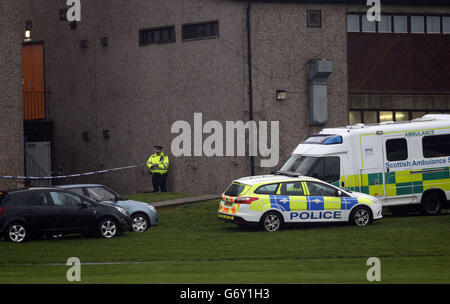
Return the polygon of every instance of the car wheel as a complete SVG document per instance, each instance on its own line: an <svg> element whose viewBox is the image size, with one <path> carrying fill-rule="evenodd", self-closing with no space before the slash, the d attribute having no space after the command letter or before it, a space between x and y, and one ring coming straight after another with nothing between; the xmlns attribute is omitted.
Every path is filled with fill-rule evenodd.
<svg viewBox="0 0 450 304"><path fill-rule="evenodd" d="M22 223L18 222L10 225L8 227L6 235L7 239L13 242L17 243L21 243L25 242L28 238L29 234L27 226Z"/></svg>
<svg viewBox="0 0 450 304"><path fill-rule="evenodd" d="M424 199L423 199L421 208L422 213L426 215L439 215L441 211L442 207L442 202L441 197L439 194L435 193L428 193Z"/></svg>
<svg viewBox="0 0 450 304"><path fill-rule="evenodd" d="M262 226L266 231L271 232L278 231L282 229L283 223L283 219L281 215L277 212L275 212L271 211L263 215L261 222Z"/></svg>
<svg viewBox="0 0 450 304"><path fill-rule="evenodd" d="M147 230L150 226L150 223L147 216L143 214L139 213L138 214L134 214L131 218L132 228L134 232L143 232Z"/></svg>
<svg viewBox="0 0 450 304"><path fill-rule="evenodd" d="M101 237L106 238L113 238L117 233L117 226L116 221L110 218L106 218L99 221L99 233Z"/></svg>
<svg viewBox="0 0 450 304"><path fill-rule="evenodd" d="M368 225L372 220L372 216L371 212L367 207L361 206L360 207L356 207L351 213L350 215L350 219L351 223L355 225L360 227Z"/></svg>

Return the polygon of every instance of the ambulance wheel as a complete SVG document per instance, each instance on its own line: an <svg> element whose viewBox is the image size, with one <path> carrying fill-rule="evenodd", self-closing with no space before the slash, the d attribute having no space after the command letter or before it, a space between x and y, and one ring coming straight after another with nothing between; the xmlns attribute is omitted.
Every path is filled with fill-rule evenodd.
<svg viewBox="0 0 450 304"><path fill-rule="evenodd" d="M273 211L270 211L263 215L263 216L261 220L261 224L264 229L269 232L272 232L281 230L283 226L283 218L281 214L277 212Z"/></svg>
<svg viewBox="0 0 450 304"><path fill-rule="evenodd" d="M439 215L441 211L443 203L442 196L435 192L432 192L428 194L422 199L421 210L424 215Z"/></svg>
<svg viewBox="0 0 450 304"><path fill-rule="evenodd" d="M372 215L371 211L367 207L363 206L359 206L355 208L354 208L351 213L349 219L352 224L360 227L365 226L371 223L373 218Z"/></svg>

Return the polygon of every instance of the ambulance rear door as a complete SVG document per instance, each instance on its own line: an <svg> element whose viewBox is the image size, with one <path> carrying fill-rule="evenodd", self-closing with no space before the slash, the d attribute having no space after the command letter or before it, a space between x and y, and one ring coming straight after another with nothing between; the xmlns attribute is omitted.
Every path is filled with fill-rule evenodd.
<svg viewBox="0 0 450 304"><path fill-rule="evenodd" d="M409 146L407 138L406 139L403 132L399 134L387 134L383 136L383 154L384 158L385 192L385 199L386 205L392 205L409 204L413 202L413 187L411 171L411 162L409 158Z"/></svg>
<svg viewBox="0 0 450 304"><path fill-rule="evenodd" d="M383 165L383 150L382 146L383 140L382 136L380 136L381 132L376 133L364 134L360 135L360 143L361 163L359 168L360 188L360 192L379 197L384 197L385 193L385 179Z"/></svg>

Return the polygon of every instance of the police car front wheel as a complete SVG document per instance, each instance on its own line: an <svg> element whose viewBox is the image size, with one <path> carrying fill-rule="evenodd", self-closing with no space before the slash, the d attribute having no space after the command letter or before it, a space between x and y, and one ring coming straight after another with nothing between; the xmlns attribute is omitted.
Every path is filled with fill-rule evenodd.
<svg viewBox="0 0 450 304"><path fill-rule="evenodd" d="M362 207L357 207L351 212L350 219L351 223L357 226L365 226L372 222L372 215L369 209L366 207L360 206Z"/></svg>
<svg viewBox="0 0 450 304"><path fill-rule="evenodd" d="M277 212L275 212L271 211L263 215L261 222L262 226L266 231L271 232L278 231L282 229L283 223L283 219L281 215Z"/></svg>

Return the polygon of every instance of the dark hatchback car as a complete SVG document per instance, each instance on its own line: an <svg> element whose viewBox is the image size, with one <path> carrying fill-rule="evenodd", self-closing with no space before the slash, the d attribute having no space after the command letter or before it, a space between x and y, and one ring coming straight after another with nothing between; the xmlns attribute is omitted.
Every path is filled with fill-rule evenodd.
<svg viewBox="0 0 450 304"><path fill-rule="evenodd" d="M33 235L46 235L73 234L80 233L84 235L95 235L106 238L111 238L122 232L129 231L131 222L127 211L123 208L96 202L88 198L66 190L50 188L33 188L35 189L18 190L7 192L0 192L0 233L10 241L20 243L25 241Z"/></svg>

